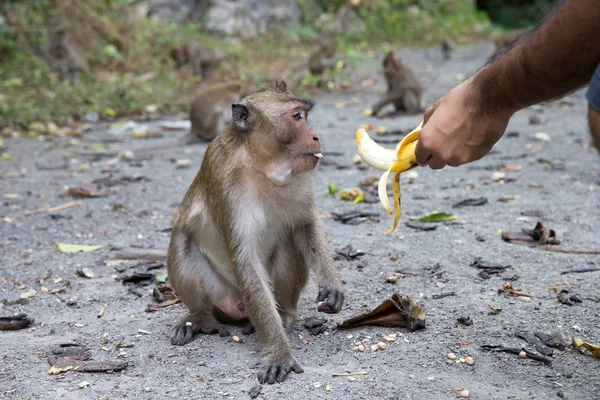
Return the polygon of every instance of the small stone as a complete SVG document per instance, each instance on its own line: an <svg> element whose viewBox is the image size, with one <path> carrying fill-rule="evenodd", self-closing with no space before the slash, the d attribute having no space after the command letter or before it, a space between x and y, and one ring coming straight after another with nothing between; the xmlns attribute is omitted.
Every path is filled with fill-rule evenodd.
<svg viewBox="0 0 600 400"><path fill-rule="evenodd" d="M328 384L327 384L324 389L326 390L324 391L330 392L331 390L331 386Z"/></svg>
<svg viewBox="0 0 600 400"><path fill-rule="evenodd" d="M191 160L187 159L178 159L180 160L176 160L176 168L179 169L185 169L190 167L191 165Z"/></svg>
<svg viewBox="0 0 600 400"><path fill-rule="evenodd" d="M505 178L505 173L500 171L495 171L492 176L492 180L497 181L504 180Z"/></svg>
<svg viewBox="0 0 600 400"><path fill-rule="evenodd" d="M91 279L92 278L94 278L94 272L89 268L81 268L83 269L78 269L76 272L79 276Z"/></svg>
<svg viewBox="0 0 600 400"><path fill-rule="evenodd" d="M372 351L373 351L373 352L378 350L378 348L377 344L374 344L370 346Z"/></svg>
<svg viewBox="0 0 600 400"><path fill-rule="evenodd" d="M407 179L408 182L411 183L415 181L418 177L418 172L413 170L411 171L409 171L403 174L403 178Z"/></svg>
<svg viewBox="0 0 600 400"><path fill-rule="evenodd" d="M148 335L152 334L150 332L142 329L138 329L138 333Z"/></svg>
<svg viewBox="0 0 600 400"><path fill-rule="evenodd" d="M388 283L395 284L397 282L398 278L398 276L396 275L392 275L388 277L387 276L386 282Z"/></svg>
<svg viewBox="0 0 600 400"><path fill-rule="evenodd" d="M550 137L547 133L543 132L539 132L534 134L534 139L541 142L546 143L547 143L550 141Z"/></svg>
<svg viewBox="0 0 600 400"><path fill-rule="evenodd" d="M376 346L377 346L377 348L381 350L385 350L387 346L386 343L382 342L378 342Z"/></svg>
<svg viewBox="0 0 600 400"><path fill-rule="evenodd" d="M240 342L240 337L238 336L234 336L236 335L232 336L232 341L238 343L236 342Z"/></svg>
<svg viewBox="0 0 600 400"><path fill-rule="evenodd" d="M120 160L130 160L134 159L134 155L133 151L129 150L125 150L125 151L120 152L118 156Z"/></svg>
<svg viewBox="0 0 600 400"><path fill-rule="evenodd" d="M532 300L532 298L527 296L519 296L519 300L521 300L523 302L531 302Z"/></svg>
<svg viewBox="0 0 600 400"><path fill-rule="evenodd" d="M315 382L313 385L313 387L318 388L319 388L323 385L319 382Z"/></svg>
<svg viewBox="0 0 600 400"><path fill-rule="evenodd" d="M385 135L387 131L386 127L381 126L377 128L377 135L381 136Z"/></svg>
<svg viewBox="0 0 600 400"><path fill-rule="evenodd" d="M468 398L470 397L470 393L469 390L465 389L466 390L462 390L459 394L460 397L463 398Z"/></svg>
<svg viewBox="0 0 600 400"><path fill-rule="evenodd" d="M527 358L527 353L525 351L521 351L520 353L519 351L519 358L523 359Z"/></svg>
<svg viewBox="0 0 600 400"><path fill-rule="evenodd" d="M390 260L393 261L397 261L399 258L399 256L397 252L395 250L390 256Z"/></svg>
<svg viewBox="0 0 600 400"><path fill-rule="evenodd" d="M90 385L89 382L85 381L83 381L78 384L79 389L80 388L85 388L89 386Z"/></svg>
<svg viewBox="0 0 600 400"><path fill-rule="evenodd" d="M37 295L37 291L33 289L29 289L29 290L19 295L19 298L22 299L29 299Z"/></svg>
<svg viewBox="0 0 600 400"><path fill-rule="evenodd" d="M535 114L531 114L529 118L529 123L532 125L540 124L541 123L541 119L539 115L534 113Z"/></svg>
<svg viewBox="0 0 600 400"><path fill-rule="evenodd" d="M361 352L364 352L365 350L365 346L362 344L358 344L360 345L356 346L356 349Z"/></svg>
<svg viewBox="0 0 600 400"><path fill-rule="evenodd" d="M466 357L465 358L465 364L470 365L468 366L472 366L474 363L474 361L472 357L468 356Z"/></svg>
<svg viewBox="0 0 600 400"><path fill-rule="evenodd" d="M19 194L13 193L8 193L3 195L4 199L17 199L19 198Z"/></svg>
<svg viewBox="0 0 600 400"><path fill-rule="evenodd" d="M473 322L470 316L462 316L457 319L458 323L462 324L463 325L468 326L472 325Z"/></svg>
<svg viewBox="0 0 600 400"><path fill-rule="evenodd" d="M457 358L457 356L453 353L448 353L447 357L451 360L456 360Z"/></svg>
<svg viewBox="0 0 600 400"><path fill-rule="evenodd" d="M389 336L384 336L384 340L388 341L389 342L395 342L395 337Z"/></svg>
<svg viewBox="0 0 600 400"><path fill-rule="evenodd" d="M367 116L368 117L373 115L373 110L371 109L365 109L363 112L363 116Z"/></svg>
<svg viewBox="0 0 600 400"><path fill-rule="evenodd" d="M357 378L353 376L349 376L351 377L348 377L348 381L353 382L357 380Z"/></svg>

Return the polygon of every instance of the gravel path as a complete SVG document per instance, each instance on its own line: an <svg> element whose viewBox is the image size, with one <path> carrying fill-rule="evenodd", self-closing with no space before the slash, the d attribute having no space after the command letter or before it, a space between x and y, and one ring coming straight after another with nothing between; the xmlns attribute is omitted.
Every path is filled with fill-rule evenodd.
<svg viewBox="0 0 600 400"><path fill-rule="evenodd" d="M367 254L352 261L335 261L345 283L346 303L340 315L320 315L315 309L316 288L312 281L300 299L298 321L290 335L296 358L306 371L278 385L263 386L259 399L458 399L458 388L469 390L473 399L596 399L600 397L600 360L568 348L547 364L509 354L482 351L483 344L526 345L514 334L520 331L558 333L567 341L574 336L600 344L599 272L560 275L573 268L600 268L600 256L552 253L502 242L498 232L532 228L538 220L557 231L562 248L600 250L600 187L596 179L600 164L596 151L590 147L582 90L563 100L522 111L513 118L507 130L519 136L504 137L486 158L466 166L436 171L420 168L414 182L403 181L403 217L397 234L384 234L393 221L378 204L355 204L326 196L329 181L342 188L356 186L359 180L379 172L354 166L354 133L361 124L370 123L390 129L411 129L421 120L419 115L379 120L361 115L385 88L375 59L357 69L350 94L322 96L311 118L328 152L341 152L318 167L317 198L333 250L351 244ZM108 143L108 150L133 149L134 159L111 162L109 157L92 162L86 171L86 156L66 157L110 136L105 125L86 133L77 147L64 147L68 140L6 139L6 146L16 160L0 164L1 217L0 316L23 312L36 320L34 325L26 330L0 332L2 363L0 367L0 398L20 399L97 398L247 399L255 386L259 347L255 336L242 336L241 344L226 338L204 336L181 348L169 345L170 330L186 311L182 304L147 314L153 285L135 288L140 297L116 279L121 270L145 272L145 266L107 261L108 249L76 254L60 254L53 242L167 248L170 219L199 166L206 146L170 147L164 145L185 132L169 130L162 139L133 140L129 133L123 142ZM425 99L430 103L456 84L457 74L470 75L492 52L491 44L482 44L458 52L452 61L442 63L437 50L401 50L397 53L413 63L426 88ZM331 329L343 320L373 308L394 293L406 294L420 301L427 316L427 329L415 332L389 328L363 327L341 332ZM128 361L129 367L120 374L88 374L70 371L51 377L47 358L54 346L69 342L86 345L97 360ZM101 191L109 188L91 181L105 176L117 190L108 197L81 200L83 204L57 211L25 215L26 211L42 209L70 202L65 186L81 186ZM403 225L410 218L438 210L459 214L458 223L440 224L435 231L418 231ZM355 210L379 213L380 221L346 226L328 217L328 213ZM513 267L483 280L471 263L476 257ZM560 304L551 288L559 285L582 297L584 302L571 306ZM326 332L314 337L303 327L302 320L315 316L328 318ZM497 293L505 281L517 277L512 286L532 295L531 302ZM458 200L483 197L489 201L482 206L451 208ZM371 351L370 346L390 334L398 334L385 350ZM493 181L492 174L505 165L520 167L518 171L505 171L505 181ZM448 360L448 352L475 360L472 366ZM332 372L367 371L366 375L333 378ZM397 270L412 271L392 284L385 280ZM32 299L18 302L19 296L33 288L37 293ZM176 169L176 159L191 159L190 168ZM547 144L532 139L537 131L550 135ZM77 269L91 268L94 278L78 277ZM134 149L150 145L165 146L145 154ZM474 324L466 326L456 322L460 316L470 316ZM59 294L45 293L67 282L71 284ZM361 80L374 77L376 85L362 88ZM528 123L533 112L541 117L541 125ZM505 202L497 200L510 194L521 197ZM437 299L433 296L453 291L456 295ZM365 343L366 352L352 350L359 343ZM133 343L133 347L116 348L120 342ZM153 122L151 128L158 131L161 122ZM149 272L164 275L164 267ZM502 309L494 315L490 306ZM529 216L534 209L541 217Z"/></svg>

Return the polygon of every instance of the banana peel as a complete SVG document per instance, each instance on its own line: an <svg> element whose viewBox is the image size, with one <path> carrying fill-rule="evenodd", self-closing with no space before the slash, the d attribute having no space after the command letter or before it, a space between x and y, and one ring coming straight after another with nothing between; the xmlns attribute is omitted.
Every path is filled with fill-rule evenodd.
<svg viewBox="0 0 600 400"><path fill-rule="evenodd" d="M572 346L573 346L579 349L582 353L586 350L588 351L595 356L595 357L600 358L600 346L591 344L584 341L580 338L576 337L572 339Z"/></svg>
<svg viewBox="0 0 600 400"><path fill-rule="evenodd" d="M401 140L398 144L395 150L384 148L371 139L365 129L359 129L356 134L356 144L358 153L362 160L372 167L384 172L379 182L378 191L380 201L388 214L394 214L394 222L392 228L386 231L387 234L396 231L401 212L400 174L418 166L415 155L415 150L422 127L423 121L418 126ZM387 191L388 178L391 172L394 173L392 184L394 204L393 210L388 198Z"/></svg>

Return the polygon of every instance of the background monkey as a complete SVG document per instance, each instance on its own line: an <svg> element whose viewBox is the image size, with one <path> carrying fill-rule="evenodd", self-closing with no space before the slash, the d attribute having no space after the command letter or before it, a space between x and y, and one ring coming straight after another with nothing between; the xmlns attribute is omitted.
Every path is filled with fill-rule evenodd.
<svg viewBox="0 0 600 400"><path fill-rule="evenodd" d="M88 69L87 63L80 55L69 41L66 35L66 31L64 27L59 27L54 33L51 38L48 50L48 55L47 59L50 67L59 73L59 79L62 81L68 78L72 85L78 82L78 74Z"/></svg>
<svg viewBox="0 0 600 400"><path fill-rule="evenodd" d="M309 56L308 65L309 72L313 75L316 76L323 74L327 69L332 69L336 66L336 62L334 58L336 50L335 46L332 42L328 41L324 41L317 46Z"/></svg>
<svg viewBox="0 0 600 400"><path fill-rule="evenodd" d="M416 113L424 111L421 105L422 88L419 80L415 73L406 65L402 63L400 59L396 59L392 51L389 51L383 61L384 76L388 85L387 93L372 107L373 115L377 115L385 106L391 103L395 105L396 111L411 113Z"/></svg>
<svg viewBox="0 0 600 400"><path fill-rule="evenodd" d="M170 55L176 64L177 70L189 62L192 66L194 76L200 76L201 74L203 80L211 79L216 71L219 65L226 57L212 49L195 43L190 43L172 49Z"/></svg>
<svg viewBox="0 0 600 400"><path fill-rule="evenodd" d="M188 343L196 333L213 334L224 328L222 324L252 322L262 346L262 362L257 379L262 383L272 383L284 381L290 371L304 372L293 357L286 331L293 323L300 294L307 281L310 267L315 273L318 289L317 305L320 312L338 313L344 301L341 282L334 269L332 256L325 233L315 212L313 171L322 155L319 137L307 123L307 117L313 105L313 101L297 98L288 91L285 82L264 83L250 96L232 106L232 122L209 144L199 172L188 190L174 218L167 260L169 279L177 294L191 311L175 329L171 342L176 345Z"/></svg>
<svg viewBox="0 0 600 400"><path fill-rule="evenodd" d="M211 141L222 131L231 120L231 105L242 99L248 93L247 86L242 82L236 81L220 84L215 84L200 91L194 98L191 104L189 115L191 123L191 135L206 141Z"/></svg>
<svg viewBox="0 0 600 400"><path fill-rule="evenodd" d="M445 60L449 60L451 57L451 55L455 48L455 46L454 42L449 39L444 39L441 44L441 48L442 58Z"/></svg>

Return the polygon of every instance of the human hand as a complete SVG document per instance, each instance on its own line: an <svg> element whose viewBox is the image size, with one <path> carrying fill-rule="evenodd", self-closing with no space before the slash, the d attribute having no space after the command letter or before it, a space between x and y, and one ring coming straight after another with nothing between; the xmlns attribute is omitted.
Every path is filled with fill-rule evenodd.
<svg viewBox="0 0 600 400"><path fill-rule="evenodd" d="M491 101L482 101L485 94L475 87L471 78L457 86L436 102L432 107L427 109L424 115L424 122L415 151L416 161L422 166L428 166L433 169L442 169L447 165L456 167L479 159L486 155L497 141L502 137L509 121L514 112L510 110L496 110L484 109Z"/></svg>

